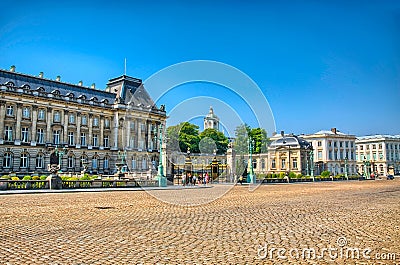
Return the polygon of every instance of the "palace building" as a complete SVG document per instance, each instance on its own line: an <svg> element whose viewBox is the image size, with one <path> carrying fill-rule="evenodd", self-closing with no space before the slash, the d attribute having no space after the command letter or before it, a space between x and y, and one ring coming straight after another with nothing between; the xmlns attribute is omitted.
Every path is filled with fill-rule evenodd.
<svg viewBox="0 0 400 265"><path fill-rule="evenodd" d="M105 90L96 89L94 84L86 88L81 81L77 84L62 82L60 76L53 80L44 77L42 71L38 76L16 73L14 65L8 70L0 70L0 159L0 175L12 173L22 175L35 173L40 174L48 174L47 167L50 163L60 164L60 169L64 172L80 172L83 168L83 163L88 165L88 171L94 174L111 174L115 172L116 162L125 161L132 173L143 175L149 175L157 166L159 154L158 136L161 128L165 125L166 114L164 105L157 107L145 89L141 80L124 75L114 79L110 79Z"/></svg>
<svg viewBox="0 0 400 265"><path fill-rule="evenodd" d="M357 137L356 142L357 151L356 155L357 167L359 172L363 174L386 175L396 175L400 174L400 135L373 135L369 136Z"/></svg>

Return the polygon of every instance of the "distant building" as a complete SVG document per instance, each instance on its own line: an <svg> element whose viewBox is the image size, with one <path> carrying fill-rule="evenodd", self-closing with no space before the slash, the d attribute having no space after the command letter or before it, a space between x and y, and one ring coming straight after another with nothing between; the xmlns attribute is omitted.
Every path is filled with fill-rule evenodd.
<svg viewBox="0 0 400 265"><path fill-rule="evenodd" d="M373 173L379 175L400 174L400 135L373 135L367 136L357 137L356 143L357 151L356 155L357 167L359 172L364 173L366 167L369 173Z"/></svg>
<svg viewBox="0 0 400 265"><path fill-rule="evenodd" d="M308 135L301 136L311 143L313 147L315 168L315 174L319 175L322 171L326 170L330 171L332 175L344 174L347 166L347 173L350 175L356 175L357 173L355 153L356 155L356 147L355 143L356 139L356 135L345 134L339 131L335 127L330 130L324 130Z"/></svg>
<svg viewBox="0 0 400 265"><path fill-rule="evenodd" d="M205 116L204 121L204 130L208 129L209 128L215 129L215 130L219 131L219 119L214 113L212 106L210 106L210 108L209 113Z"/></svg>
<svg viewBox="0 0 400 265"><path fill-rule="evenodd" d="M122 160L122 154L127 155L124 159L131 171L140 174L147 174L158 161L158 146L156 138L159 132L160 125L165 124L166 116L164 106L156 107L144 87L141 80L124 75L110 80L107 85L106 91L97 89L94 84L90 87L85 87L81 81L77 84L73 84L62 82L59 76L54 80L44 78L43 73L38 76L33 76L15 72L15 67L11 67L9 71L0 69L0 175L12 173L22 175L34 173L43 174L47 173L47 166L51 163L60 164L62 172L80 172L83 168L83 162L88 162L88 171L94 174L107 174L115 172L115 163Z"/></svg>

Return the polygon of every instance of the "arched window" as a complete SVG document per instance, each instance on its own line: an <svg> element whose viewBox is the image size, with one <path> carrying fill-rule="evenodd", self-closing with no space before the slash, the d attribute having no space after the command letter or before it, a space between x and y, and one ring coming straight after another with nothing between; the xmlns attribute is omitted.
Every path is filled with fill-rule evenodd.
<svg viewBox="0 0 400 265"><path fill-rule="evenodd" d="M98 168L98 164L99 158L96 154L94 157L93 155L92 162L92 169L96 169Z"/></svg>
<svg viewBox="0 0 400 265"><path fill-rule="evenodd" d="M36 168L44 168L44 154L42 153L38 153L37 157L36 158Z"/></svg>
<svg viewBox="0 0 400 265"><path fill-rule="evenodd" d="M20 167L23 168L27 168L29 165L29 154L25 152L23 152L22 154L21 152L20 163Z"/></svg>
<svg viewBox="0 0 400 265"><path fill-rule="evenodd" d="M67 160L67 164L68 168L74 168L75 166L75 156L73 154L69 154Z"/></svg>
<svg viewBox="0 0 400 265"><path fill-rule="evenodd" d="M88 162L88 158L87 155L82 155L80 158L80 165L81 169L83 166L83 162L87 162L86 163Z"/></svg>
<svg viewBox="0 0 400 265"><path fill-rule="evenodd" d="M261 168L264 169L265 169L265 161L264 157L261 161Z"/></svg>
<svg viewBox="0 0 400 265"><path fill-rule="evenodd" d="M103 162L103 168L105 169L109 169L109 157L107 156L105 156Z"/></svg>
<svg viewBox="0 0 400 265"><path fill-rule="evenodd" d="M3 163L3 167L6 168L11 168L13 163L13 156L11 152L7 152L4 154Z"/></svg>

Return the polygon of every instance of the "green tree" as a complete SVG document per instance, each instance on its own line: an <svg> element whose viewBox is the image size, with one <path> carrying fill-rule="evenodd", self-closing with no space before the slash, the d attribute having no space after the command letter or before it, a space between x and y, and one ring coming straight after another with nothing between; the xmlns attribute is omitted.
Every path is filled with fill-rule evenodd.
<svg viewBox="0 0 400 265"><path fill-rule="evenodd" d="M237 126L235 130L235 138L233 147L237 154L240 155L247 154L248 152L248 140L251 129L247 124L242 124L238 126Z"/></svg>
<svg viewBox="0 0 400 265"><path fill-rule="evenodd" d="M237 154L248 154L248 141L249 137L254 141L253 152L255 154L267 152L267 145L269 141L267 137L267 133L265 129L259 128L255 128L251 129L247 124L243 124L238 126L235 130L235 135L234 148Z"/></svg>
<svg viewBox="0 0 400 265"><path fill-rule="evenodd" d="M212 146L212 141L211 143L210 139L215 143L217 150L217 154L222 154L226 153L228 147L228 143L229 143L228 139L223 133L216 130L212 128L208 128L201 132L199 136L200 137L200 141L205 142L208 146ZM211 151L213 150L209 150L207 151Z"/></svg>
<svg viewBox="0 0 400 265"><path fill-rule="evenodd" d="M177 125L168 127L167 130L168 143L167 146L171 151L179 151L186 152L189 147L192 153L199 153L199 143L200 139L199 134L199 126L192 124L188 122L183 122Z"/></svg>
<svg viewBox="0 0 400 265"><path fill-rule="evenodd" d="M262 153L266 153L267 151L267 146L268 142L267 133L265 130L266 129L258 128L252 128L250 132L251 139L255 140L254 141L253 153L257 154Z"/></svg>

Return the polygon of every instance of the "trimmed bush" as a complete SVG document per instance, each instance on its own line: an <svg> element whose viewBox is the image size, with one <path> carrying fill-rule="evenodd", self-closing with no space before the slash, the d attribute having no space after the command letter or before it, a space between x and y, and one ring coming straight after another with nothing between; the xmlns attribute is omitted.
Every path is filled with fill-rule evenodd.
<svg viewBox="0 0 400 265"><path fill-rule="evenodd" d="M11 180L20 180L19 177L12 177Z"/></svg>
<svg viewBox="0 0 400 265"><path fill-rule="evenodd" d="M41 178L38 176L34 176L33 175L32 180L39 180Z"/></svg>
<svg viewBox="0 0 400 265"><path fill-rule="evenodd" d="M4 175L0 178L6 179L10 179L12 178L8 175Z"/></svg>
<svg viewBox="0 0 400 265"><path fill-rule="evenodd" d="M328 170L321 172L321 177L328 178L330 175L330 171L326 171Z"/></svg>
<svg viewBox="0 0 400 265"><path fill-rule="evenodd" d="M23 180L32 180L31 176L27 175L23 177Z"/></svg>
<svg viewBox="0 0 400 265"><path fill-rule="evenodd" d="M292 179L298 178L297 177L296 173L292 172L289 173L289 178Z"/></svg>
<svg viewBox="0 0 400 265"><path fill-rule="evenodd" d="M47 178L47 176L45 175L41 175L40 178L40 180L46 180Z"/></svg>

